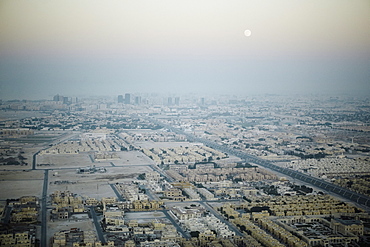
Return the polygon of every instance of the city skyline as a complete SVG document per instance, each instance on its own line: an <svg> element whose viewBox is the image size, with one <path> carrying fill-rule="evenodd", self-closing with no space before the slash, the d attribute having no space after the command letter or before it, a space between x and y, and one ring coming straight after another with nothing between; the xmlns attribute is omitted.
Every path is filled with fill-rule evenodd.
<svg viewBox="0 0 370 247"><path fill-rule="evenodd" d="M88 95L117 95L129 92L200 93L256 94L271 93L289 94L296 93L319 93L369 95L370 35L370 3L366 1L312 1L308 2L282 1L277 4L270 1L220 1L188 2L160 0L155 4L149 1L79 1L48 2L44 1L3 1L0 5L1 54L0 67L0 100L49 98L58 93L71 96ZM251 36L245 36L245 30L251 30Z"/></svg>

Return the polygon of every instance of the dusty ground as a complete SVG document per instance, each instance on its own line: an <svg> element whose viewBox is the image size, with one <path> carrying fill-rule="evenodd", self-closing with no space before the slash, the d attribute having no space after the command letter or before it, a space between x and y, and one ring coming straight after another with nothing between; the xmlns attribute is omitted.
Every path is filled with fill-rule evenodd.
<svg viewBox="0 0 370 247"><path fill-rule="evenodd" d="M187 142L160 142L146 141L144 142L135 142L135 145L139 146L142 148L150 149L151 148L169 148L178 147L183 146L181 147L190 146L194 144Z"/></svg>
<svg viewBox="0 0 370 247"><path fill-rule="evenodd" d="M118 166L121 165L127 165L134 166L143 165L154 164L154 162L148 157L141 152L137 151L130 151L128 152L118 152L118 154L120 158L120 160L112 160L113 163Z"/></svg>
<svg viewBox="0 0 370 247"><path fill-rule="evenodd" d="M164 212L155 211L153 212L129 212L125 214L125 220L128 221L133 220L137 220L139 224L150 223L156 220L159 220L163 222L167 222L168 223L169 221L163 213Z"/></svg>
<svg viewBox="0 0 370 247"><path fill-rule="evenodd" d="M41 199L43 190L45 169L48 169L47 196L58 190L61 191L67 190L84 198L89 197L100 199L104 197L117 197L111 186L117 183L131 182L136 179L139 174L151 171L153 170L149 167L155 163L142 153L138 151L129 151L117 152L119 159L97 161L92 159L93 153L69 154L47 155L37 155L37 164L45 164L36 166L36 170L32 170L32 164L33 154L42 149L48 147L40 144L31 144L23 149L26 152L22 155L27 158L28 166L4 166L0 171L0 200L5 200L11 198L16 198L35 195ZM84 231L89 230L95 230L92 220L87 218L76 220L58 221L50 222L48 216L48 227L47 234L49 240L57 232L63 230L68 230L71 228L79 228ZM127 220L136 219L140 222L150 222L156 219L163 221L168 221L162 212L138 212L126 214ZM78 174L76 169L89 166L102 167L106 169L105 173L98 172L91 174ZM168 147L186 145L186 143L152 143L151 146L158 147ZM48 196L48 212L51 210L50 199Z"/></svg>
<svg viewBox="0 0 370 247"><path fill-rule="evenodd" d="M36 196L40 198L42 194L42 192L43 180L13 180L11 181L7 180L3 180L5 181L0 181L0 189L1 187L0 198L2 200L11 199L15 199L19 198L23 196Z"/></svg>
<svg viewBox="0 0 370 247"><path fill-rule="evenodd" d="M86 215L82 215L80 219L73 219L62 221L63 220L58 221L48 222L48 228L47 235L48 239L51 239L55 233L64 230L69 230L72 228L78 228L83 231L94 231L95 233L95 226L92 221L92 220L88 218L87 213Z"/></svg>
<svg viewBox="0 0 370 247"><path fill-rule="evenodd" d="M142 165L154 164L152 160L139 151L124 151L122 152L116 152L120 159L93 160L93 153L70 154L38 155L37 158L38 169L66 168L76 168L89 166L94 165L97 167L106 166L112 166L112 164L116 166L125 165L129 165L133 166Z"/></svg>
<svg viewBox="0 0 370 247"><path fill-rule="evenodd" d="M37 171L27 170L23 171L15 170L9 171L0 171L0 200L4 200L13 198L14 199L24 196L36 196L41 197L44 175L44 171Z"/></svg>
<svg viewBox="0 0 370 247"><path fill-rule="evenodd" d="M92 162L90 158L88 153L83 153L81 154L66 154L44 155L38 155L37 158L37 169L63 168L69 168L73 167L75 168L88 166L92 164ZM47 164L49 165L44 165ZM104 165L99 165L102 166Z"/></svg>
<svg viewBox="0 0 370 247"><path fill-rule="evenodd" d="M110 166L106 167L107 173L82 174L78 174L75 169L64 169L62 170L56 169L49 172L48 195L58 190L68 190L83 197L92 197L98 199L105 197L114 197L116 196L110 185L117 183L128 182L135 180L138 175L152 170L147 166L127 167L129 166L117 167Z"/></svg>

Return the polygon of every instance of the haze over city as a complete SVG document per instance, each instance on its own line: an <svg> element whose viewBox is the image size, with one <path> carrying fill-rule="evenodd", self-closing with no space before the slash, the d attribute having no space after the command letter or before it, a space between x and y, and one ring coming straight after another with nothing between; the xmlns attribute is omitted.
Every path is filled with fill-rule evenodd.
<svg viewBox="0 0 370 247"><path fill-rule="evenodd" d="M366 0L291 1L283 0L278 2L272 1L171 1L167 0L151 1L70 1L11 1L5 0L0 2L0 98L4 100L13 99L47 99L58 93L76 96L85 95L112 95L128 92L203 93L257 94L272 93L287 94L296 93L359 94L367 96L370 92L370 3ZM251 36L245 36L245 30L251 30Z"/></svg>
<svg viewBox="0 0 370 247"><path fill-rule="evenodd" d="M370 245L370 0L187 0L62 0L0 0L0 246L15 247L244 247L365 247Z"/></svg>

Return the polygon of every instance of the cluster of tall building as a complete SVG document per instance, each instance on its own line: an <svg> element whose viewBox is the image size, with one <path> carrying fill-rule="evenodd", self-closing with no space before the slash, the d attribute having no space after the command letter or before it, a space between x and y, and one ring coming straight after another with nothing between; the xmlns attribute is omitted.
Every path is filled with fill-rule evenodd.
<svg viewBox="0 0 370 247"><path fill-rule="evenodd" d="M176 98L168 97L167 100L167 104L168 106L172 106L174 105L179 106L180 102L180 97L174 97Z"/></svg>
<svg viewBox="0 0 370 247"><path fill-rule="evenodd" d="M53 97L53 101L58 102L63 102L61 103L66 104L77 103L78 102L78 98L76 97L66 97L58 94Z"/></svg>
<svg viewBox="0 0 370 247"><path fill-rule="evenodd" d="M142 97L140 96L136 96L132 94L128 93L124 94L126 95L118 95L117 100L118 103L127 104L132 104L139 105L143 103ZM164 105L171 106L179 106L180 104L180 97L167 97L163 102Z"/></svg>
<svg viewBox="0 0 370 247"><path fill-rule="evenodd" d="M118 97L117 102L120 103L127 104L131 104L140 105L142 103L142 99L141 96L133 96L132 94L128 93L127 92L124 96L122 95L118 95Z"/></svg>

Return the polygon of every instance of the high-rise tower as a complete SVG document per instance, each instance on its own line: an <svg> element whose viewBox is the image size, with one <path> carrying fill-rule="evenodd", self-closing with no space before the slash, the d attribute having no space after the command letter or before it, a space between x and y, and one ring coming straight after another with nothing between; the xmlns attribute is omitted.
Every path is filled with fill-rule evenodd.
<svg viewBox="0 0 370 247"><path fill-rule="evenodd" d="M124 103L126 104L130 104L131 102L131 96L128 92L127 94L126 92L125 97Z"/></svg>
<svg viewBox="0 0 370 247"><path fill-rule="evenodd" d="M118 95L118 103L123 103L124 102L123 95Z"/></svg>

